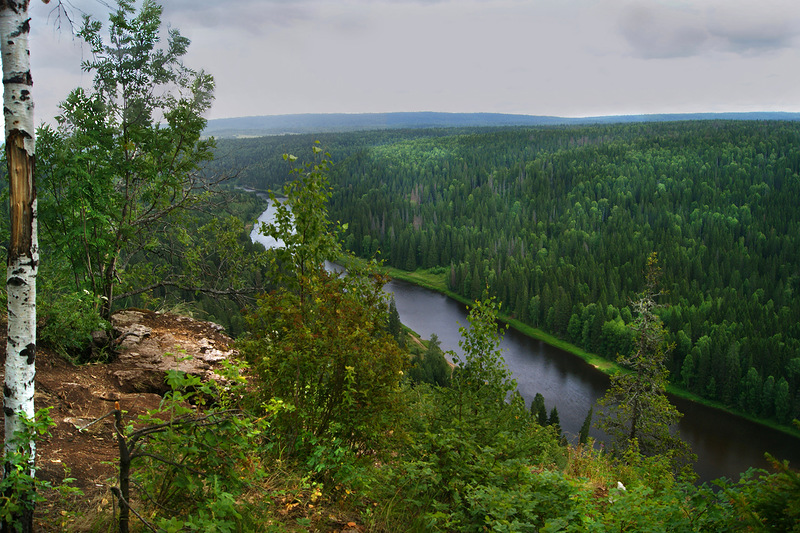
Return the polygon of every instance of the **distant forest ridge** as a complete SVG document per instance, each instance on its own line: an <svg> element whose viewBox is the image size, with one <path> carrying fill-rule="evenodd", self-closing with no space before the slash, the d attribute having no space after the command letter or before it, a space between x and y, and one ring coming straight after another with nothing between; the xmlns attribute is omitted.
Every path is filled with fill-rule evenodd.
<svg viewBox="0 0 800 533"><path fill-rule="evenodd" d="M641 115L622 115L575 118L548 116L488 113L395 112L397 113L333 114L295 114L230 118L209 120L204 134L221 138L252 137L269 135L315 133L325 133L390 129L444 128L569 125L708 120L777 120L800 121L800 113L780 112L716 113L659 114Z"/></svg>

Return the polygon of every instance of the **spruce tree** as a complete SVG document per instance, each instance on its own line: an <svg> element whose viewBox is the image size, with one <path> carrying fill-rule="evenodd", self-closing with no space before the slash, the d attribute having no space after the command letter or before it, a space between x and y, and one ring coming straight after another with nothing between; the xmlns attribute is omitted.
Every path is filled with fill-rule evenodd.
<svg viewBox="0 0 800 533"><path fill-rule="evenodd" d="M589 434L590 429L592 420L593 412L593 407L590 407L586 417L581 427L579 434L579 444L585 444L588 442Z"/></svg>
<svg viewBox="0 0 800 533"><path fill-rule="evenodd" d="M666 332L660 318L655 312L658 307L656 300L660 294L658 287L661 271L658 265L657 254L653 253L648 257L645 288L633 305L636 317L630 326L634 332L635 344L632 354L620 355L617 362L626 370L612 376L610 388L599 403L603 409L598 426L613 439L612 449L619 454L632 447L647 455L671 453L676 456L689 457L688 446L670 431L683 415L667 400L666 393L668 374L664 361L670 347L666 341Z"/></svg>
<svg viewBox="0 0 800 533"><path fill-rule="evenodd" d="M547 425L547 413L544 398L541 393L536 393L533 401L531 405L531 415L537 422L541 426Z"/></svg>
<svg viewBox="0 0 800 533"><path fill-rule="evenodd" d="M405 344L403 335L402 337L402 326L394 297L392 296L389 303L389 312L387 330L390 335L396 340L401 347Z"/></svg>
<svg viewBox="0 0 800 533"><path fill-rule="evenodd" d="M559 435L561 434L560 421L556 405L551 409L547 424L555 427Z"/></svg>

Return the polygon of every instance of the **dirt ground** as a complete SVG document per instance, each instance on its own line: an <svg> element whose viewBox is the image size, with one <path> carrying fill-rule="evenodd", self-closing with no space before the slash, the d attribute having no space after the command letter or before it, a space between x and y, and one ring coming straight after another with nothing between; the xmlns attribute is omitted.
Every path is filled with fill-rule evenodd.
<svg viewBox="0 0 800 533"><path fill-rule="evenodd" d="M66 477L76 478L73 486L80 488L84 494L80 499L87 504L111 499L109 487L114 485L118 452L113 426L113 417L109 417L81 431L80 429L109 413L118 400L128 420L134 420L139 414L158 407L165 389L161 378L149 379L142 377L142 364L157 376L163 376L163 372L146 359L158 358L168 365L176 363L163 354L177 352L189 354L215 352L225 354L231 341L218 326L173 315L139 311L136 322L142 334L138 340L147 342L127 342L122 355L110 363L75 366L45 347L37 348L35 409L51 406L50 415L56 423L50 434L37 444L37 477L58 484ZM58 501L49 500L36 507L38 530L52 530L53 518L61 513ZM5 326L0 341L0 360L5 360Z"/></svg>

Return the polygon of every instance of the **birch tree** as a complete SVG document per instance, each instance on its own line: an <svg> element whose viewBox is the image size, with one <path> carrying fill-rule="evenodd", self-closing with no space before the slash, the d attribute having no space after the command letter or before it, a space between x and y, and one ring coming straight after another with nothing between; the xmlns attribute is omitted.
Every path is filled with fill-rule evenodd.
<svg viewBox="0 0 800 533"><path fill-rule="evenodd" d="M6 151L10 189L10 236L7 269L8 327L6 354L4 395L5 435L5 454L21 451L27 455L32 474L35 456L35 448L33 440L19 441L18 437L24 428L23 417L32 419L34 415L34 390L36 339L36 281L38 261L38 249L36 219L37 206L34 178L35 150L35 136L33 118L32 79L30 71L28 37L30 29L28 13L29 1L0 0L0 52L2 56ZM19 515L3 523L2 530L7 531L11 526L23 531L32 531L32 505L23 505ZM4 477L10 475L10 464L5 462Z"/></svg>

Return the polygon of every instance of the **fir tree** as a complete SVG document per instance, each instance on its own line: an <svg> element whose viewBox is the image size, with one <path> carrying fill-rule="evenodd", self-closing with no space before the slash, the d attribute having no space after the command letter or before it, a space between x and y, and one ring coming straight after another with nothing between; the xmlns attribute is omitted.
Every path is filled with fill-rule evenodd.
<svg viewBox="0 0 800 533"><path fill-rule="evenodd" d="M581 427L579 434L579 444L585 444L588 442L589 434L590 429L592 420L593 412L593 407L590 407L586 417Z"/></svg>
<svg viewBox="0 0 800 533"><path fill-rule="evenodd" d="M537 392L531 405L531 415L537 422L541 426L547 425L547 415L545 403L543 395Z"/></svg>
<svg viewBox="0 0 800 533"><path fill-rule="evenodd" d="M389 303L389 312L387 330L390 335L395 338L395 339L402 348L405 344L404 337L402 334L402 326L394 297L392 296Z"/></svg>
<svg viewBox="0 0 800 533"><path fill-rule="evenodd" d="M560 420L556 405L551 409L547 424L556 428L558 434L561 435Z"/></svg>
<svg viewBox="0 0 800 533"><path fill-rule="evenodd" d="M676 425L682 415L668 400L665 393L668 375L664 362L670 348L665 339L666 332L660 318L655 312L658 306L656 300L660 294L658 287L661 271L658 265L657 254L653 253L648 257L645 288L633 305L636 317L630 326L634 332L635 340L634 350L629 355L620 355L617 362L626 370L611 377L611 386L599 403L603 407L599 427L613 438L612 448L619 453L632 447L647 455L671 453L676 456L688 456L689 452L686 444L671 432L671 428Z"/></svg>

